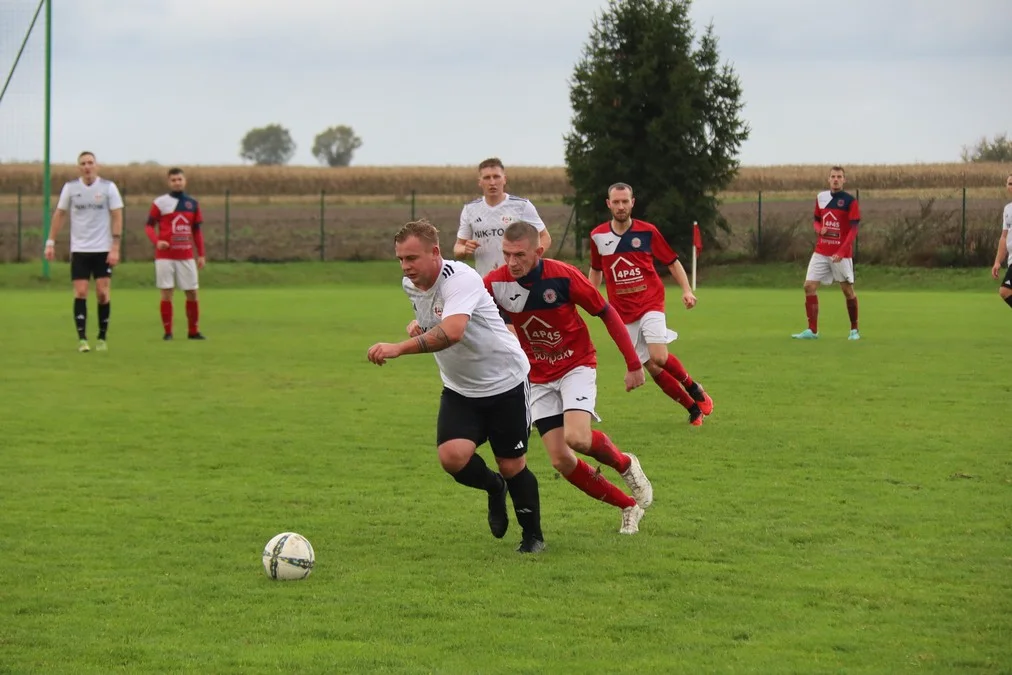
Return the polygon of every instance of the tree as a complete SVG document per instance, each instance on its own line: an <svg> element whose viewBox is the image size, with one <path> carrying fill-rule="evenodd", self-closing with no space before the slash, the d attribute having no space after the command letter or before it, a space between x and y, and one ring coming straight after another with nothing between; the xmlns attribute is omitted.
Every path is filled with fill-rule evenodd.
<svg viewBox="0 0 1012 675"><path fill-rule="evenodd" d="M241 147L240 156L245 160L251 161L258 165L280 165L287 164L295 153L296 145L287 129L278 124L272 124L267 126L250 130L241 141Z"/></svg>
<svg viewBox="0 0 1012 675"><path fill-rule="evenodd" d="M612 0L595 22L581 59L575 67L569 94L573 110L572 131L565 136L567 171L575 193L572 199L581 223L599 223L609 218L604 202L609 184L621 181L633 185L636 201L633 216L654 222L678 250L685 251L691 245L692 223L697 220L706 238L712 238L717 227L727 229L727 222L719 215L717 194L731 183L739 167L737 152L751 130L740 118L742 89L731 65L720 65L713 25L709 25L697 43L688 14L690 0Z"/></svg>
<svg viewBox="0 0 1012 675"><path fill-rule="evenodd" d="M340 125L325 130L318 134L315 138L312 150L313 155L323 164L333 167L349 166L355 151L363 144L361 138L356 135L350 126Z"/></svg>
<svg viewBox="0 0 1012 675"><path fill-rule="evenodd" d="M994 136L990 142L986 136L981 138L972 148L964 146L961 153L962 161L967 162L1000 162L1005 163L1012 162L1012 139L1009 139L1005 132Z"/></svg>

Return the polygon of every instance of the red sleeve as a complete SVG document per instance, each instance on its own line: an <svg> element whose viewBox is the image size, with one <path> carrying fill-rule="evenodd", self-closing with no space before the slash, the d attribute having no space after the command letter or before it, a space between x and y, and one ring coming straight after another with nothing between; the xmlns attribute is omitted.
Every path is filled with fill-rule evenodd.
<svg viewBox="0 0 1012 675"><path fill-rule="evenodd" d="M856 227L859 223L861 218L859 204L856 198L851 201L848 215L851 227Z"/></svg>
<svg viewBox="0 0 1012 675"><path fill-rule="evenodd" d="M628 371L634 371L642 367L626 326L616 310L608 303L600 315L611 337L618 347L625 360Z"/></svg>
<svg viewBox="0 0 1012 675"><path fill-rule="evenodd" d="M153 245L157 245L157 233L156 229L160 216L160 211L156 205L152 204L151 208L150 208L145 228L145 233Z"/></svg>
<svg viewBox="0 0 1012 675"><path fill-rule="evenodd" d="M195 210L193 228L199 228L199 226L203 224L202 213L199 205L196 205Z"/></svg>
<svg viewBox="0 0 1012 675"><path fill-rule="evenodd" d="M593 286L584 274L577 268L567 265L566 274L570 281L570 300L593 316L598 316L606 309L607 303L597 288Z"/></svg>
<svg viewBox="0 0 1012 675"><path fill-rule="evenodd" d="M203 258L205 255L205 246L202 231L197 223L193 229L193 237L198 256Z"/></svg>
<svg viewBox="0 0 1012 675"><path fill-rule="evenodd" d="M602 259L592 235L589 241L589 245L591 265L591 269L598 271L602 271ZM593 235L594 231L590 234Z"/></svg>
<svg viewBox="0 0 1012 675"><path fill-rule="evenodd" d="M678 258L677 254L675 253L659 230L655 226L651 225L652 230L651 251L656 260L666 267L672 265Z"/></svg>

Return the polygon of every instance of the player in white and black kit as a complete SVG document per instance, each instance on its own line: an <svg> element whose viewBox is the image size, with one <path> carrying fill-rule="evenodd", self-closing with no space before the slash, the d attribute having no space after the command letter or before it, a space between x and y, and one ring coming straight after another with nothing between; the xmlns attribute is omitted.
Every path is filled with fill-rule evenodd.
<svg viewBox="0 0 1012 675"><path fill-rule="evenodd" d="M460 484L488 492L488 523L494 537L503 538L508 528L506 497L509 492L523 536L517 551L536 554L545 548L541 526L538 481L525 463L531 424L529 401L529 362L518 341L510 334L481 278L468 264L442 259L436 227L423 220L406 224L395 236L395 250L404 274L403 289L412 302L416 317L406 328L411 339L398 343L378 343L369 348L367 358L378 365L404 354L434 353L443 383L436 433L437 450L442 468ZM475 450L488 440L501 473L494 473Z"/></svg>
<svg viewBox="0 0 1012 675"><path fill-rule="evenodd" d="M482 161L478 167L478 184L482 192L482 197L466 204L462 210L456 242L453 249L455 258L462 259L473 254L477 271L482 278L503 264L502 238L506 227L517 220L532 224L539 232L539 245L548 251L551 244L551 237L535 207L529 200L505 193L506 171L500 159L494 157ZM509 324L509 317L503 312L503 319Z"/></svg>
<svg viewBox="0 0 1012 675"><path fill-rule="evenodd" d="M66 215L69 211L70 233L71 273L74 290L74 317L79 340L79 352L91 351L86 336L87 301L90 278L95 278L99 330L96 350L103 351L107 350L106 339L111 310L110 289L112 269L119 261L123 222L123 202L116 185L112 182L98 177L94 153L86 151L78 156L78 167L81 177L64 185L52 218L50 233L45 245L45 258L51 261L55 258L55 243Z"/></svg>
<svg viewBox="0 0 1012 675"><path fill-rule="evenodd" d="M1012 308L1012 201L1004 207L1002 222L1002 231L999 240L997 254L992 269L992 277L998 280L1002 264L1007 264L1008 268L999 289L999 296ZM1012 173L1006 179L1007 191L1012 195Z"/></svg>

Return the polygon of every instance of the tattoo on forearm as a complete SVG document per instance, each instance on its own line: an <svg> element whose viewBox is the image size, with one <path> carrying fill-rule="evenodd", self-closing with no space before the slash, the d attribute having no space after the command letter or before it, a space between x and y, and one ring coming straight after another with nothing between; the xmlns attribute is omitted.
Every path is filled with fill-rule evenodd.
<svg viewBox="0 0 1012 675"><path fill-rule="evenodd" d="M418 345L420 353L436 352L447 348L451 346L451 341L444 331L440 326L436 326L422 335L415 338Z"/></svg>

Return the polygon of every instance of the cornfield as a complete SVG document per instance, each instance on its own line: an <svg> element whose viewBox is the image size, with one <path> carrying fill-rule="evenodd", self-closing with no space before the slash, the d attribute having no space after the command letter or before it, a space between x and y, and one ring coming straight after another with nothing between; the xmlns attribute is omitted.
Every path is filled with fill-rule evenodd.
<svg viewBox="0 0 1012 675"><path fill-rule="evenodd" d="M478 194L475 169L471 167L334 167L194 166L185 168L190 187L195 194L223 194L226 190L238 197L275 197L317 195L322 191L329 195L348 197L378 197L393 200L404 199L407 195L459 197ZM933 164L847 166L848 188L884 190L918 190L944 188L1000 188L1012 169L1012 165L993 163L949 163ZM787 166L743 167L727 192L736 193L811 191L824 188L829 167L818 165ZM542 199L560 198L572 192L564 167L522 167L508 168L509 189L515 193ZM147 165L100 166L101 176L115 181L126 193L150 195L164 191L166 167ZM42 192L42 170L39 164L0 164L0 195L21 194L35 196ZM74 165L53 165L52 170L52 190L57 194L63 183L78 176Z"/></svg>

